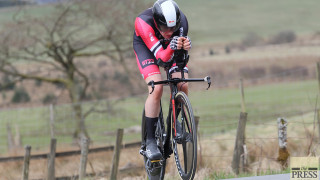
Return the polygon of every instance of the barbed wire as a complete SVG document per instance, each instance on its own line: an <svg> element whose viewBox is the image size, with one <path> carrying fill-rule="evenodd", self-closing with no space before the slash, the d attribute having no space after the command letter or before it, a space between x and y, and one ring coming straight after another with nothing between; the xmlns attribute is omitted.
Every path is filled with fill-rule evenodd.
<svg viewBox="0 0 320 180"><path fill-rule="evenodd" d="M10 119L9 117L5 115L1 116L1 124L10 123L16 123L20 130L20 134L23 136L38 134L40 136L47 131L49 131L49 113L50 115L49 105L45 106L28 108L22 108L0 109L0 113L10 113L14 114L14 119ZM71 103L67 104L63 104L55 107L55 111L58 112L57 119L62 125L56 125L60 129L56 131L61 133L61 132L65 133L73 131L67 128L71 126L63 125L66 122L71 121L74 117L71 111L67 111L71 109ZM229 128L234 127L238 124L239 115L235 115L231 117L224 117L218 116L212 117L214 123L218 123L212 125L207 122L211 121L203 121L207 124L202 126L200 122L199 128L202 130L209 128L211 129L225 127ZM95 137L94 141L101 142L107 142L105 141L113 138L104 137L109 135L103 133L108 131L107 127L100 126L99 124L95 124L96 121L92 120L93 121L86 121L87 125L87 128L91 131L101 132L101 136ZM304 68L297 68L289 71L266 76L258 78L244 79L244 81L258 80L263 79L286 76L288 74L304 70ZM123 100L127 98L131 98L133 96L129 96L124 98L112 98L84 102L80 103L84 105L89 105L93 103L105 104L108 101L119 101ZM39 113L39 111L42 121L37 122L37 125L31 124L28 121L28 113L32 114ZM273 126L277 126L277 123L273 124L263 121L257 121L251 120L252 116L249 114L247 123L250 124L256 125ZM307 113L314 112L314 109L309 108L311 109L302 111L294 112L290 111L282 112L280 114L301 115L302 116ZM268 110L263 111L259 111L259 118L264 119L272 117L279 117L280 113L270 114L266 114ZM297 119L287 122L290 124L315 124L310 122L301 122L301 119ZM279 138L246 138L248 140L277 139ZM50 142L43 142L47 140L38 140L38 144L44 144L45 147ZM304 137L288 137L288 139L309 139ZM5 132L6 130L6 126L0 126L0 131ZM99 115L99 119L103 119L106 117L100 114ZM141 97L145 97L145 93L137 96ZM12 127L12 131L15 132L16 131L15 127ZM1 137L5 138L5 134L2 134ZM240 82L234 82L237 86ZM227 140L236 140L234 138ZM218 141L223 139L215 139ZM248 128L252 128L249 125ZM210 133L208 136L212 136ZM250 108L250 104L248 107ZM224 108L228 108L227 106ZM221 123L226 122L228 123Z"/></svg>

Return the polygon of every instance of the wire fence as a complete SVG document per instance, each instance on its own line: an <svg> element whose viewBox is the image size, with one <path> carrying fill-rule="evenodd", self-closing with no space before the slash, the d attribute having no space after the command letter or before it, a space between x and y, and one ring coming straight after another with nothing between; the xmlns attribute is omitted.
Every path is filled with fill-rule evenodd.
<svg viewBox="0 0 320 180"><path fill-rule="evenodd" d="M276 119L283 116L295 118L289 119L288 126L293 129L301 129L302 125L307 126L300 135L294 134L288 136L288 141L298 141L307 146L311 139L310 132L314 133L312 128L316 123L309 119L314 117L316 102L315 98L317 91L317 84L314 78L308 85L308 89L301 88L290 85L288 87L282 86L282 90L277 95L275 91L270 92L261 90L257 91L265 93L260 96L251 92L246 93L246 97L254 96L255 100L248 101L247 107L248 111L247 137L245 139L250 148L249 153L252 160L258 162L263 158L273 161L277 161L277 153L270 155L269 149L273 152L277 152L277 126ZM0 139L0 151L4 156L8 153L9 137L10 132L14 143L21 148L27 144L31 145L35 150L43 151L47 151L50 142L52 127L52 113L54 117L53 125L54 132L58 142L58 149L67 145L71 147L79 147L73 141L73 135L77 124L72 108L70 104L56 106L50 111L50 106L46 106L34 108L24 108L0 110ZM124 142L132 142L140 140L140 121L141 113L136 113L135 108L142 110L144 101L140 96L141 101L131 100L125 102L126 104L117 103L110 109L110 104L119 100L112 100L108 99L91 102L82 103L83 110L87 112L91 110L92 104L95 104L95 108L102 113L92 113L86 119L85 123L93 146L106 145L112 145L115 140L115 128L125 128L124 138ZM200 117L199 132L201 140L199 145L204 149L207 147L202 143L209 142L211 147L220 148L222 142L228 145L223 152L223 148L215 153L207 153L204 151L201 155L204 160L213 164L214 159L223 159L226 163L220 166L215 166L215 169L230 169L230 163L232 159L234 143L236 139L235 134L231 137L224 137L226 131L232 132L237 127L238 123L240 108L239 100L236 98L231 102L221 102L217 105L206 109L199 109L199 114L205 114ZM303 68L259 78L247 79L244 81L256 81L274 78L285 78L290 74L306 70ZM265 98L266 97L275 97L287 96L284 98L290 102L285 104L274 105L274 99ZM213 97L224 99L234 95L226 93L217 94ZM256 132L257 129L262 131L269 128L273 130L273 135L266 135L260 132ZM233 82L228 82L228 86L236 86L240 83L235 81ZM213 110L217 111L206 116L206 112ZM270 170L270 168L260 167L260 170ZM293 94L289 93L294 88ZM286 90L288 94L282 94ZM219 112L224 110L224 114ZM300 153L307 148L304 148ZM258 104L252 102L259 102Z"/></svg>

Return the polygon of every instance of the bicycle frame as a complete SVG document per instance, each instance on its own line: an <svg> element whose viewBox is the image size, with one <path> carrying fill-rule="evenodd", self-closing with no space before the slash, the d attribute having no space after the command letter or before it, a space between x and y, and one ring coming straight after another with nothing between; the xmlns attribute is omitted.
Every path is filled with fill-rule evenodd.
<svg viewBox="0 0 320 180"><path fill-rule="evenodd" d="M209 75L204 78L185 78L183 69L189 61L189 56L186 51L181 50L176 53L174 58L178 69L181 73L181 78L173 78L170 69L173 65L173 61L168 62L164 62L160 59L157 60L156 64L164 68L166 72L167 80L159 81L158 82L150 81L147 85L152 87L150 94L154 92L155 85L170 85L170 99L169 110L167 115L166 124L166 128L165 125L162 108L161 101L160 102L160 108L161 106L159 117L156 133L161 133L156 135L157 139L159 140L158 143L159 148L162 154L162 158L160 160L150 161L146 158L145 149L146 145L144 139L145 141L145 131L143 131L142 140L142 145L140 150L140 154L144 156L145 163L145 167L149 175L152 177L163 179L165 173L166 159L169 158L172 153L174 152L178 170L181 178L183 173L187 170L181 172L181 166L178 157L177 152L177 142L181 144L184 138L187 138L183 134L177 137L177 125L178 117L180 112L179 107L175 104L181 102L176 102L176 98L187 97L184 93L179 92L178 84L184 82L202 82L204 81L208 83L207 91L211 85L211 81ZM194 177L194 171L190 171L190 177ZM187 100L189 103L189 108L191 104L188 99ZM191 126L189 128L188 122L186 122L189 130ZM192 110L191 108L191 113L193 118ZM180 111L184 114L184 110ZM145 117L143 111L143 118ZM182 121L182 128L184 126ZM184 144L184 148L187 146ZM184 154L184 159L186 157ZM153 175L152 173L157 173ZM197 160L193 161L193 163ZM185 167L187 167L185 163Z"/></svg>
<svg viewBox="0 0 320 180"><path fill-rule="evenodd" d="M169 85L171 94L170 95L170 102L168 114L167 119L167 137L166 135L165 143L169 142L171 133L170 132L172 128L174 129L175 135L176 137L176 116L175 101L174 99L179 90L177 85L181 82L202 82L204 81L208 83L208 87L207 90L210 88L211 84L211 80L209 76L207 76L204 78L191 78L185 79L184 77L184 73L183 69L186 65L188 61L189 57L188 54L182 64L178 65L178 68L181 72L181 78L172 78L172 74L168 72L171 66L172 66L173 62L166 63L164 62L160 59L158 59L157 64L160 66L164 67L164 68L166 72L167 80L160 81L154 82L153 80L148 83L148 85L152 87L152 91L149 93L152 94L153 92L156 84L157 85L161 85L159 84L165 85ZM173 122L170 123L170 117L173 117ZM173 116L171 116L172 114L173 112ZM172 123L173 127L171 127Z"/></svg>

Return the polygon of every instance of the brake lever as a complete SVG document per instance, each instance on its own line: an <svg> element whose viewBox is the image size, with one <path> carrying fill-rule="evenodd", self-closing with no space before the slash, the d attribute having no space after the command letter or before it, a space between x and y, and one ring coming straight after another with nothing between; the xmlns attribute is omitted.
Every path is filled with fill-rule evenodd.
<svg viewBox="0 0 320 180"><path fill-rule="evenodd" d="M149 93L152 94L153 92L155 87L154 82L153 80L149 82L148 85L152 87L152 91Z"/></svg>
<svg viewBox="0 0 320 180"><path fill-rule="evenodd" d="M205 90L208 90L210 88L211 84L211 78L208 76L207 75L204 79L204 81L208 82L208 88Z"/></svg>

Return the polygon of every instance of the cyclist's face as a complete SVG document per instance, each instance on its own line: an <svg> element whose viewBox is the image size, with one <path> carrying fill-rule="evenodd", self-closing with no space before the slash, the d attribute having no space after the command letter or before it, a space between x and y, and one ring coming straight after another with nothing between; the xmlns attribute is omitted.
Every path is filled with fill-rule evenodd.
<svg viewBox="0 0 320 180"><path fill-rule="evenodd" d="M176 27L177 26L172 27L168 27L166 26L160 25L159 30L164 33L170 31L172 31L173 32Z"/></svg>
<svg viewBox="0 0 320 180"><path fill-rule="evenodd" d="M174 32L174 27L170 28L162 26L161 25L159 29L161 34L165 39L169 39L172 35Z"/></svg>

